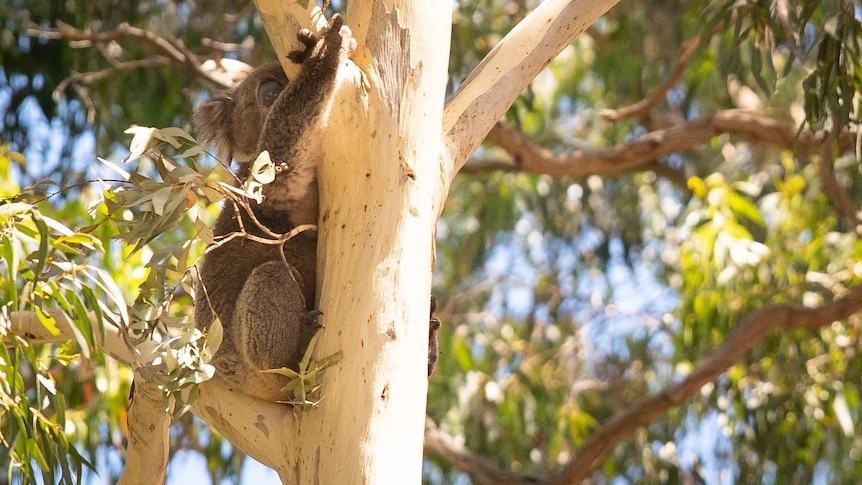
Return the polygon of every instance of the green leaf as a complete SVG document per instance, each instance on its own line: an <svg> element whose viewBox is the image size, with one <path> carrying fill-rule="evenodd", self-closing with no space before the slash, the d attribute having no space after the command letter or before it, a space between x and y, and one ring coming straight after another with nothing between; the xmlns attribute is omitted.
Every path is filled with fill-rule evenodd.
<svg viewBox="0 0 862 485"><path fill-rule="evenodd" d="M42 325L51 335L55 336L59 335L60 331L56 325L55 319L49 314L40 306L36 306L34 309L38 319Z"/></svg>
<svg viewBox="0 0 862 485"><path fill-rule="evenodd" d="M690 177L687 182L687 187L692 191L694 196L700 199L704 199L707 193L706 186L701 178L697 177Z"/></svg>
<svg viewBox="0 0 862 485"><path fill-rule="evenodd" d="M223 339L223 326L219 318L216 316L207 329L207 348L212 355L215 355L222 343ZM205 297L204 295L200 295L200 297Z"/></svg>
<svg viewBox="0 0 862 485"><path fill-rule="evenodd" d="M50 234L48 227L44 220L38 216L38 212L33 212L33 221L39 232L39 247L37 255L37 262L33 272L36 278L40 278L43 272L48 259L48 253Z"/></svg>
<svg viewBox="0 0 862 485"><path fill-rule="evenodd" d="M159 129L152 134L157 138L171 145L176 149L182 147L184 143L195 142L194 138L183 129L176 127L169 127L165 128ZM186 140L184 142L180 139Z"/></svg>
<svg viewBox="0 0 862 485"><path fill-rule="evenodd" d="M729 191L727 201L728 205L734 213L747 219L763 227L766 225L762 215L756 205L748 199L733 191Z"/></svg>
<svg viewBox="0 0 862 485"><path fill-rule="evenodd" d="M152 194L153 212L157 215L162 217L165 213L165 207L170 201L174 194L173 188L169 187L163 187Z"/></svg>

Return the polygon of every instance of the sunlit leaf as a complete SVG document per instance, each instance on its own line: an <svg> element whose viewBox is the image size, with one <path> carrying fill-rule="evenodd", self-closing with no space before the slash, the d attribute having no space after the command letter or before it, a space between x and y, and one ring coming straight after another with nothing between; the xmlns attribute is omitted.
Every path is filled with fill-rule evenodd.
<svg viewBox="0 0 862 485"><path fill-rule="evenodd" d="M755 204L746 198L734 192L729 192L727 200L729 207L736 213L761 226L765 226L765 222L760 212Z"/></svg>
<svg viewBox="0 0 862 485"><path fill-rule="evenodd" d="M137 159L144 155L151 148L155 142L154 140L157 130L151 127L133 126L124 131L124 133L133 135L132 141L130 142L129 155L124 161L129 162Z"/></svg>

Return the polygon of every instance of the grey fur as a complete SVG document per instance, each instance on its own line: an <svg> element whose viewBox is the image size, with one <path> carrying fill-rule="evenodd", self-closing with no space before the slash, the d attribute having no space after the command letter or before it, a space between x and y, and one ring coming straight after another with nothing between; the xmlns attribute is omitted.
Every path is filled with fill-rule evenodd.
<svg viewBox="0 0 862 485"><path fill-rule="evenodd" d="M286 163L288 168L263 188L264 199L261 205L249 200L255 218L273 233L284 234L300 224L317 224L318 194L315 171L320 158L320 122L329 108L339 66L349 55L355 43L340 17L335 15L320 40L303 30L298 37L307 49L291 54L291 59L302 61L302 69L295 79L289 81L278 64L260 67L234 90L207 101L196 111L195 120L201 141L217 146L217 156L226 162L233 158L239 165L237 175L241 182L248 177L249 166L261 151L268 150L275 164ZM281 248L240 237L214 248L203 259L196 295L195 320L198 328L207 328L217 315L224 328L223 342L213 361L218 371L241 392L270 401L290 399L279 391L286 383L286 377L257 371L283 367L296 368L311 338L318 329L315 310L316 236L305 232L287 241ZM268 237L243 208L227 202L216 222L214 233L217 238L244 230L254 236ZM280 250L284 253L286 264L281 259Z"/></svg>

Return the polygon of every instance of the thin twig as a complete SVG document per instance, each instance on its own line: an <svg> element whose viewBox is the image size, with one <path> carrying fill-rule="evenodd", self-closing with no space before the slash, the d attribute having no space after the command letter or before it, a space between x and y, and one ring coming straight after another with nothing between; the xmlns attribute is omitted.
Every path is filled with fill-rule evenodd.
<svg viewBox="0 0 862 485"><path fill-rule="evenodd" d="M201 39L201 44L204 46L221 51L226 52L251 51L254 44L252 37L248 36L241 43L232 43L220 41L208 38Z"/></svg>
<svg viewBox="0 0 862 485"><path fill-rule="evenodd" d="M818 175L821 181L823 188L823 192L834 208L837 214L847 222L856 234L859 234L860 228L860 221L854 204L847 193L841 186L836 177L834 169L834 156L835 144L837 137L838 127L836 119L832 129L828 134L821 147L819 156Z"/></svg>
<svg viewBox="0 0 862 485"><path fill-rule="evenodd" d="M607 110L600 113L602 117L609 121L620 121L632 118L641 117L650 111L664 99L666 94L677 82L688 67L688 61L699 45L700 38L695 38L687 40L683 45L681 53L677 64L666 81L655 90L652 94L636 103L616 110Z"/></svg>
<svg viewBox="0 0 862 485"><path fill-rule="evenodd" d="M83 86L114 75L120 72L159 65L166 65L172 63L168 58L161 56L155 56L148 58L134 61L120 62L116 62L112 63L113 67L97 71L85 73L74 72L59 83L52 94L54 101L58 100L64 91L71 86L87 108L87 122L91 124L95 121L96 106L89 94L89 91Z"/></svg>
<svg viewBox="0 0 862 485"><path fill-rule="evenodd" d="M106 43L132 39L144 42L153 47L172 63L184 65L195 75L216 86L223 88L231 88L224 81L203 68L199 58L180 41L171 42L150 31L142 29L123 23L113 30L102 32L78 29L58 20L55 27L46 29L34 24L25 30L26 34L33 37L42 37L50 39L62 39L85 46L95 43ZM146 67L145 63L140 67Z"/></svg>
<svg viewBox="0 0 862 485"><path fill-rule="evenodd" d="M241 238L267 245L282 245L300 233L308 231L316 231L318 227L314 224L305 224L296 227L289 232L284 234L278 234L276 238L262 237L253 235L243 231L237 231L226 234L222 236L218 236L218 241L213 242L210 246L205 249L205 254L237 238Z"/></svg>

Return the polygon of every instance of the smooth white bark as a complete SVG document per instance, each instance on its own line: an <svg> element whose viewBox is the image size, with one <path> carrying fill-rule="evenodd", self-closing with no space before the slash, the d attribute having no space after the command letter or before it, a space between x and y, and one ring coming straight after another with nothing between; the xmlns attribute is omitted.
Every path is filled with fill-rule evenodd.
<svg viewBox="0 0 862 485"><path fill-rule="evenodd" d="M171 414L165 411L162 404L162 393L158 383L166 381L166 376L160 375L153 367L143 367L135 371L135 387L128 411L128 441L125 459L125 465L116 485L159 485L164 483L168 463L169 449L169 428L172 421Z"/></svg>
<svg viewBox="0 0 862 485"><path fill-rule="evenodd" d="M26 336L27 340L32 344L58 343L76 339L72 321L64 311L54 308L49 308L44 311L54 319L58 335L52 335L41 322L35 312L29 311L14 311L10 315L12 333L21 336ZM135 369L150 363L159 355L156 353L157 343L152 341L145 341L133 348L129 347L118 328L106 324L104 331L104 336L99 332L94 332L95 343L100 350L115 359ZM90 313L89 317L95 329L96 323L95 316Z"/></svg>
<svg viewBox="0 0 862 485"><path fill-rule="evenodd" d="M303 416L300 426L300 450L299 483L380 484L420 484L427 384L428 309L430 292L433 229L437 215L432 204L440 185L440 165L443 151L440 130L446 82L448 41L442 49L440 39L449 40L451 6L446 1L405 1L351 2L345 17L358 42L355 71L350 72L335 100L326 134L327 155L319 174L321 182L321 210L318 257L319 301L325 327L320 343L319 356L341 350L344 359L326 375L322 407Z"/></svg>
<svg viewBox="0 0 862 485"><path fill-rule="evenodd" d="M299 66L288 60L287 54L293 50L304 48L298 41L296 35L302 27L318 33L327 25L327 21L322 12L315 1L309 0L306 7L302 6L300 2L293 0L255 0L255 4L273 48L278 55L278 59L288 76L295 75L299 70Z"/></svg>
<svg viewBox="0 0 862 485"><path fill-rule="evenodd" d="M502 39L464 81L446 104L443 126L447 146L450 156L447 168L448 182L452 180L491 129L528 85L559 53L619 0L546 0L531 12Z"/></svg>

